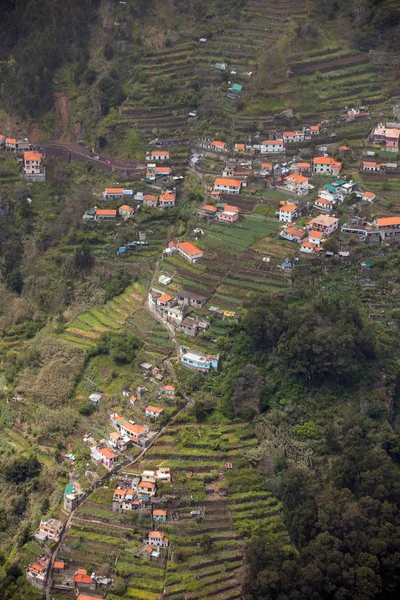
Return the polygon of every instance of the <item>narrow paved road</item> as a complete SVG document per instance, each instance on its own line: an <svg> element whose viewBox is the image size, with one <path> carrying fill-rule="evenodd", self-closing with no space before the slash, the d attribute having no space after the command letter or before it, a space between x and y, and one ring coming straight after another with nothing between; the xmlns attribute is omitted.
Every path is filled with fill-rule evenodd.
<svg viewBox="0 0 400 600"><path fill-rule="evenodd" d="M33 145L34 150L44 152L48 158L57 158L69 162L72 160L83 163L91 162L95 168L108 172L115 172L120 174L139 175L145 170L146 166L144 162L134 161L123 161L107 155L97 155L98 159L94 159L94 153L89 150L84 146L70 142L58 141L53 142L43 142Z"/></svg>

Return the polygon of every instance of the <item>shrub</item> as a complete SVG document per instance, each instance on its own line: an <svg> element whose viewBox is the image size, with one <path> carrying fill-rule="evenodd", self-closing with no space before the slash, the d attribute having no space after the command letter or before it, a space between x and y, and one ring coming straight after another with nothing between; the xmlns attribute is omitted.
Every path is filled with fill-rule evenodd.
<svg viewBox="0 0 400 600"><path fill-rule="evenodd" d="M80 404L78 409L80 414L84 416L89 416L94 412L95 408L94 404L88 400L83 400Z"/></svg>

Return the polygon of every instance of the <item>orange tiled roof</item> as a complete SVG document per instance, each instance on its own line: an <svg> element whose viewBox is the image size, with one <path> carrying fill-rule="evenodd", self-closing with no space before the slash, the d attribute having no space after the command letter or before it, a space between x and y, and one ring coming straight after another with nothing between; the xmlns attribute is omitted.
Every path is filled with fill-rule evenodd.
<svg viewBox="0 0 400 600"><path fill-rule="evenodd" d="M214 183L214 185L228 186L233 187L240 187L242 183L238 180L230 178L217 178Z"/></svg>
<svg viewBox="0 0 400 600"><path fill-rule="evenodd" d="M116 216L116 210L114 209L96 209L96 214L98 215L102 215L106 216L107 215L112 216Z"/></svg>
<svg viewBox="0 0 400 600"><path fill-rule="evenodd" d="M144 433L144 428L140 426L134 425L128 422L124 422L122 425L122 427L135 435L139 435Z"/></svg>
<svg viewBox="0 0 400 600"><path fill-rule="evenodd" d="M117 458L117 455L109 449L107 448L102 448L98 451L104 456L107 458L112 459Z"/></svg>
<svg viewBox="0 0 400 600"><path fill-rule="evenodd" d="M24 153L24 160L27 161L41 161L42 157L42 154L34 152L26 152L28 153Z"/></svg>
<svg viewBox="0 0 400 600"><path fill-rule="evenodd" d="M199 254L203 255L203 251L201 250L191 242L184 242L177 244L178 248L179 248L184 252L190 256L200 255Z"/></svg>
<svg viewBox="0 0 400 600"><path fill-rule="evenodd" d="M399 226L400 224L400 217L398 216L391 216L393 217L389 217L379 218L377 219L377 223L379 227L390 226Z"/></svg>
<svg viewBox="0 0 400 600"><path fill-rule="evenodd" d="M286 204L282 206L281 205L280 210L287 212L292 212L298 209L296 205L292 205Z"/></svg>

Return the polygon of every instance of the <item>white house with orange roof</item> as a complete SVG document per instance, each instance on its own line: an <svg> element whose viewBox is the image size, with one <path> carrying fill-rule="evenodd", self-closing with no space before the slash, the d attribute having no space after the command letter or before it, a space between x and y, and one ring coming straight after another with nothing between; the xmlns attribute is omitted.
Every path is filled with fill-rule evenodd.
<svg viewBox="0 0 400 600"><path fill-rule="evenodd" d="M162 548L163 547L168 547L169 541L167 537L166 539L164 532L160 531L151 531L148 535L148 539L146 543L150 544L149 545Z"/></svg>
<svg viewBox="0 0 400 600"><path fill-rule="evenodd" d="M382 240L389 238L398 238L400 235L400 216L393 216L389 217L376 218L376 224L378 228L380 236L381 236Z"/></svg>
<svg viewBox="0 0 400 600"><path fill-rule="evenodd" d="M171 397L175 396L175 386L168 384L166 385L164 385L161 393Z"/></svg>
<svg viewBox="0 0 400 600"><path fill-rule="evenodd" d="M240 180L226 177L217 178L214 182L214 191L216 192L232 194L240 194L242 183Z"/></svg>
<svg viewBox="0 0 400 600"><path fill-rule="evenodd" d="M28 181L39 182L44 182L46 178L45 168L41 164L42 154L37 152L25 152L24 155L24 162L23 175L24 179Z"/></svg>
<svg viewBox="0 0 400 600"><path fill-rule="evenodd" d="M282 222L287 223L292 222L297 218L298 214L298 206L293 204L284 204L280 206L279 213L279 221Z"/></svg>
<svg viewBox="0 0 400 600"><path fill-rule="evenodd" d="M311 163L307 162L296 162L291 169L292 171L301 175L310 174L312 173L312 167Z"/></svg>
<svg viewBox="0 0 400 600"><path fill-rule="evenodd" d="M264 163L261 163L259 175L264 176L270 175L271 172L273 168L273 164L268 162L263 162Z"/></svg>
<svg viewBox="0 0 400 600"><path fill-rule="evenodd" d="M202 258L203 258L204 254L202 250L201 250L191 242L184 242L176 244L176 246L180 254L187 260L192 263L195 263Z"/></svg>
<svg viewBox="0 0 400 600"><path fill-rule="evenodd" d="M159 200L159 207L163 209L174 208L175 206L176 198L175 193L168 191L160 195Z"/></svg>
<svg viewBox="0 0 400 600"><path fill-rule="evenodd" d="M7 137L5 141L5 146L6 150L13 151L17 151L18 145L17 140L14 138Z"/></svg>
<svg viewBox="0 0 400 600"><path fill-rule="evenodd" d="M220 152L225 152L228 150L227 145L226 143L218 140L213 140L210 145L211 149Z"/></svg>
<svg viewBox="0 0 400 600"><path fill-rule="evenodd" d="M316 250L317 246L308 240L306 241L301 242L300 248L300 252L310 254L314 253Z"/></svg>
<svg viewBox="0 0 400 600"><path fill-rule="evenodd" d="M122 188L106 188L102 195L105 200L110 199L110 200L117 199L122 199L124 196L124 189Z"/></svg>
<svg viewBox="0 0 400 600"><path fill-rule="evenodd" d="M150 405L146 407L145 411L145 415L150 418L158 418L164 413L164 409L162 408Z"/></svg>
<svg viewBox="0 0 400 600"><path fill-rule="evenodd" d="M155 496L157 489L156 484L155 482L147 481L142 480L139 484L137 490L138 494L145 494L151 497Z"/></svg>
<svg viewBox="0 0 400 600"><path fill-rule="evenodd" d="M374 202L373 201L376 197L376 196L373 192L367 191L365 191L362 196L362 200L370 202Z"/></svg>
<svg viewBox="0 0 400 600"><path fill-rule="evenodd" d="M171 175L172 170L171 169L170 167L165 167L161 166L155 168L155 174L156 178L166 177L167 176Z"/></svg>
<svg viewBox="0 0 400 600"><path fill-rule="evenodd" d="M297 193L298 194L307 194L309 189L309 179L303 175L294 173L289 175L284 178L285 186L289 190Z"/></svg>
<svg viewBox="0 0 400 600"><path fill-rule="evenodd" d="M309 128L311 136L318 135L319 135L320 131L320 129L319 125L313 125Z"/></svg>
<svg viewBox="0 0 400 600"><path fill-rule="evenodd" d="M285 150L285 144L282 138L278 140L268 140L262 141L260 147L260 151L262 154L267 153L275 153L284 152Z"/></svg>
<svg viewBox="0 0 400 600"><path fill-rule="evenodd" d="M170 152L167 150L153 150L155 151L151 151L151 152L147 157L148 160L161 161L165 161L170 159Z"/></svg>
<svg viewBox="0 0 400 600"><path fill-rule="evenodd" d="M326 175L338 175L342 167L342 163L335 160L334 158L326 156L320 157L314 157L313 162L313 169L315 174Z"/></svg>
<svg viewBox="0 0 400 600"><path fill-rule="evenodd" d="M24 154L24 173L29 174L37 174L41 172L41 166L42 154L37 152L28 152Z"/></svg>
<svg viewBox="0 0 400 600"><path fill-rule="evenodd" d="M127 437L134 443L139 444L143 437L144 437L145 431L143 427L134 424L126 421L120 425L120 431L122 435Z"/></svg>
<svg viewBox="0 0 400 600"><path fill-rule="evenodd" d="M304 230L298 229L294 227L289 226L284 229L280 234L281 237L290 241L294 241L300 243L305 236L306 236L306 232Z"/></svg>
<svg viewBox="0 0 400 600"><path fill-rule="evenodd" d="M168 294L162 294L162 295L158 297L156 301L156 305L161 307L165 307L169 305L173 299L173 297Z"/></svg>
<svg viewBox="0 0 400 600"><path fill-rule="evenodd" d="M321 212L330 212L332 211L334 206L334 202L331 200L320 197L315 201L314 205L316 209L323 211Z"/></svg>
<svg viewBox="0 0 400 600"><path fill-rule="evenodd" d="M102 220L115 220L117 216L117 212L116 209L96 209L95 217L93 218L97 221Z"/></svg>
<svg viewBox="0 0 400 600"><path fill-rule="evenodd" d="M285 131L287 132L283 132L282 136L285 143L293 143L300 142L304 141L305 137L305 133L302 131Z"/></svg>
<svg viewBox="0 0 400 600"><path fill-rule="evenodd" d="M233 206L229 205L225 205L223 211L217 216L217 220L223 222L229 223L233 223L238 220L239 216L239 211L238 207Z"/></svg>
<svg viewBox="0 0 400 600"><path fill-rule="evenodd" d="M130 218L134 213L134 208L128 205L123 205L118 208L119 215L125 218Z"/></svg>
<svg viewBox="0 0 400 600"><path fill-rule="evenodd" d="M246 148L245 144L241 143L235 143L234 147L234 151L237 152L245 152Z"/></svg>
<svg viewBox="0 0 400 600"><path fill-rule="evenodd" d="M381 169L382 165L374 161L363 161L362 164L362 169L365 171L375 172L379 172Z"/></svg>
<svg viewBox="0 0 400 600"><path fill-rule="evenodd" d="M323 232L319 231L314 231L314 230L309 232L308 241L317 246L320 246L323 241L325 240L325 236Z"/></svg>

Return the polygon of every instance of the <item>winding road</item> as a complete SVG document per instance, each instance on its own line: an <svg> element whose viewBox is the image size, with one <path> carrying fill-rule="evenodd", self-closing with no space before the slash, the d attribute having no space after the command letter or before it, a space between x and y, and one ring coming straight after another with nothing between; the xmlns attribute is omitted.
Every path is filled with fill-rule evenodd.
<svg viewBox="0 0 400 600"><path fill-rule="evenodd" d="M108 172L113 172L128 176L136 176L142 174L146 167L145 163L141 163L138 161L123 161L107 155L96 155L86 147L72 142L59 141L53 142L42 142L34 145L33 149L44 153L47 158L55 158L70 162L71 160L82 163L90 162L97 169ZM100 156L96 160L94 156Z"/></svg>

